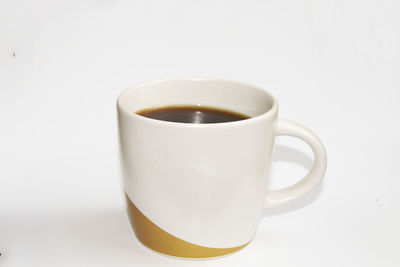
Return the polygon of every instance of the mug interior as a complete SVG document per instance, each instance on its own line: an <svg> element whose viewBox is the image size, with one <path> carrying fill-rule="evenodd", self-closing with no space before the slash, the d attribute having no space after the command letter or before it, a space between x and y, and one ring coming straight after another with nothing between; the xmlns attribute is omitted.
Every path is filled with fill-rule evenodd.
<svg viewBox="0 0 400 267"><path fill-rule="evenodd" d="M118 98L118 106L131 114L144 109L171 106L193 105L213 107L223 109L234 111L251 117L255 117L263 114L271 110L276 103L274 97L264 90L258 87L238 82L219 79L196 78L178 79L161 80L143 83L125 90Z"/></svg>

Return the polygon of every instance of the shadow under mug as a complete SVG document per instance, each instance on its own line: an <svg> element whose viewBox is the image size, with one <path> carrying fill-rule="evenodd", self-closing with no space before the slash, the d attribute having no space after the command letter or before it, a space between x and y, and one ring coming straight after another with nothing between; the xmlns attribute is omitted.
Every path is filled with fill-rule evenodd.
<svg viewBox="0 0 400 267"><path fill-rule="evenodd" d="M145 83L129 88L121 93L117 101L121 163L128 213L134 232L141 243L154 251L170 256L184 258L209 258L222 256L239 250L244 247L252 240L265 207L278 206L299 198L317 186L325 173L327 162L325 149L318 137L310 130L296 123L278 118L278 104L275 98L262 88L243 83L221 79L197 78L159 80ZM277 135L287 135L300 138L310 145L314 153L314 164L308 174L301 180L292 186L277 190L268 191L267 184L274 142ZM147 108L160 107L173 105L202 105L235 111L251 118L239 121L205 124L176 123L147 118L134 113Z"/></svg>

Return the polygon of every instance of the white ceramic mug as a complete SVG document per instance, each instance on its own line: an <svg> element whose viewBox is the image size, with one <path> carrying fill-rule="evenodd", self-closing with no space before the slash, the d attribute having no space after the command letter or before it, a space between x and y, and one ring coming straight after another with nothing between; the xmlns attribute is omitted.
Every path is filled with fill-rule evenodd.
<svg viewBox="0 0 400 267"><path fill-rule="evenodd" d="M278 118L278 103L273 96L261 88L243 83L220 79L196 78L160 80L141 84L130 88L121 93L117 101L122 171L130 221L137 237L144 245L157 252L170 256L186 258L208 258L222 256L236 251L247 245L254 235L265 207L284 204L305 194L314 188L321 180L325 172L327 161L324 146L315 134L299 124ZM287 135L301 138L311 146L315 156L315 162L308 175L294 185L283 189L268 191L267 184L274 142L276 135ZM147 108L160 107L172 105L201 105L234 111L252 117L241 121L207 124L176 123L147 118L134 113Z"/></svg>

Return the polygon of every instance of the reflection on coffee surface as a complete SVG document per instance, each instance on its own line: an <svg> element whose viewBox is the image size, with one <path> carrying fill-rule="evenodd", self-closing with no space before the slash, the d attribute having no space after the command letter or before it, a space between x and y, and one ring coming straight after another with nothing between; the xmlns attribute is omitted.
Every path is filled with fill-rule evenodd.
<svg viewBox="0 0 400 267"><path fill-rule="evenodd" d="M199 106L192 105L194 106L171 106L161 107L146 109L136 112L138 114L142 116L154 119L172 122L189 123L201 124L208 123L216 123L229 122L243 120L250 118L250 117L233 111L211 107Z"/></svg>

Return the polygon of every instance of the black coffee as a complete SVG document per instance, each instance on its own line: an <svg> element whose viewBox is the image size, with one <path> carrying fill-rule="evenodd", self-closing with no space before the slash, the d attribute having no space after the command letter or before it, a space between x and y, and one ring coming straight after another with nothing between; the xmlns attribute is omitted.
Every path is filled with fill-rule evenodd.
<svg viewBox="0 0 400 267"><path fill-rule="evenodd" d="M137 112L139 115L150 118L160 120L173 122L190 123L202 124L205 123L216 123L237 121L242 120L250 118L245 115L228 110L220 109L211 107L197 106L168 106L166 107L161 107L142 110Z"/></svg>

